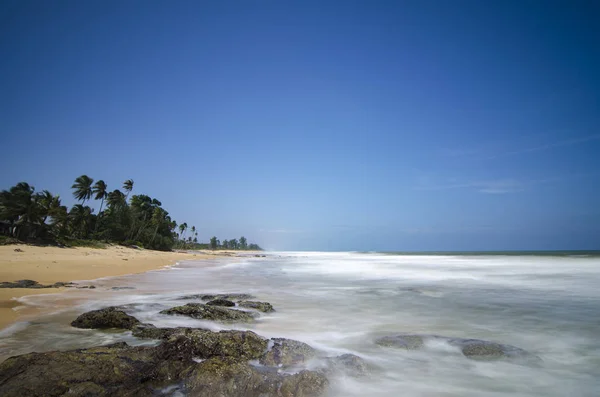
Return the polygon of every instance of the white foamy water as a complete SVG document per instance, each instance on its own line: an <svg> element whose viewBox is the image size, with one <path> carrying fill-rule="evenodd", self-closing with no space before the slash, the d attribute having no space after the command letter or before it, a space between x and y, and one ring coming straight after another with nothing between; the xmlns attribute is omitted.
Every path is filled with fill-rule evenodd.
<svg viewBox="0 0 600 397"><path fill-rule="evenodd" d="M77 306L29 324L18 325L0 334L0 359L27 352L86 347L122 340L132 343L150 343L135 340L129 333L74 329L67 324L83 311L113 305L130 304L128 311L142 321L161 326L187 326L250 329L266 337L278 336L301 340L320 350L323 357L353 352L378 368L369 378L334 377L329 395L333 397L352 396L599 396L600 385L600 258L534 256L412 256L348 253L275 253L266 258L234 258L215 261L218 266L204 267L201 263L187 262L175 269L97 281L95 290L79 290L57 295L28 297L22 303L64 307L64 300L76 300ZM251 293L261 300L271 302L278 312L262 316L255 325L231 327L182 317L157 314L162 309L185 303L177 298L187 294L228 292ZM375 338L399 333L416 333L489 340L520 347L540 358L535 364L477 361L466 358L457 348L440 339L429 340L420 351L397 350L376 345ZM112 286L136 287L117 291L111 290Z"/></svg>

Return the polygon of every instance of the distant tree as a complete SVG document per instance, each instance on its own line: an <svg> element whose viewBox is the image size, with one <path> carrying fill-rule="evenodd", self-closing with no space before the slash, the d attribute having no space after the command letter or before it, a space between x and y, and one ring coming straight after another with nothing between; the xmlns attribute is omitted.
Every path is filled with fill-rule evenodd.
<svg viewBox="0 0 600 397"><path fill-rule="evenodd" d="M93 179L86 175L83 175L75 179L75 183L72 185L72 189L74 189L73 195L76 199L81 201L81 204L84 204L86 200L91 199L93 191L92 190Z"/></svg>
<svg viewBox="0 0 600 397"><path fill-rule="evenodd" d="M229 248L234 250L238 249L239 244L237 240L238 239L233 239L229 240Z"/></svg>
<svg viewBox="0 0 600 397"><path fill-rule="evenodd" d="M211 249L216 250L218 246L218 242L217 237L213 236L210 240L210 245Z"/></svg>
<svg viewBox="0 0 600 397"><path fill-rule="evenodd" d="M249 245L249 249L252 250L253 250L257 251L262 250L260 246L256 244L253 243Z"/></svg>
<svg viewBox="0 0 600 397"><path fill-rule="evenodd" d="M133 179L129 179L125 181L123 185L123 189L127 192L125 197L127 201L129 195L133 189L134 183Z"/></svg>
<svg viewBox="0 0 600 397"><path fill-rule="evenodd" d="M198 241L197 237L194 237L193 242L197 244L198 242Z"/></svg>
<svg viewBox="0 0 600 397"><path fill-rule="evenodd" d="M221 247L224 249L228 249L229 248L229 244L228 240L223 240L222 243Z"/></svg>
<svg viewBox="0 0 600 397"><path fill-rule="evenodd" d="M247 239L243 236L241 236L239 242L239 248L243 250L246 250L248 247L247 243Z"/></svg>

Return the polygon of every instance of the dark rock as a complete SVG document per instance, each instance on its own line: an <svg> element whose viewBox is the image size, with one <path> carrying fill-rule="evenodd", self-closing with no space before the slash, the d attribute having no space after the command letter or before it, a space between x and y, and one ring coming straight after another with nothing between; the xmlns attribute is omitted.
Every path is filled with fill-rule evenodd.
<svg viewBox="0 0 600 397"><path fill-rule="evenodd" d="M171 333L157 349L160 353L160 357L164 359L176 359L176 360L197 358L206 359L218 356L227 356L242 359L256 359L262 356L267 349L268 341L251 331L237 331L231 330L215 332L209 330L193 329L187 328Z"/></svg>
<svg viewBox="0 0 600 397"><path fill-rule="evenodd" d="M247 301L239 301L238 304L241 307L254 309L263 312L267 313L275 311L273 307L270 303L266 302L253 301L249 301L245 300Z"/></svg>
<svg viewBox="0 0 600 397"><path fill-rule="evenodd" d="M263 372L245 362L239 361L230 357L216 357L199 364L192 372L185 383L187 394L199 397L212 397L216 396L239 397L298 397L321 396L326 390L328 381L323 374L312 371L305 371L292 375L284 375L273 372Z"/></svg>
<svg viewBox="0 0 600 397"><path fill-rule="evenodd" d="M357 377L361 377L369 375L372 371L373 367L360 357L352 354L346 354L335 357L326 358L326 366L325 372L328 373L332 372L337 373L342 373L348 376Z"/></svg>
<svg viewBox="0 0 600 397"><path fill-rule="evenodd" d="M105 329L110 328L131 329L136 325L140 323L136 318L125 313L125 312L114 307L105 308L84 313L71 323L72 327L91 329Z"/></svg>
<svg viewBox="0 0 600 397"><path fill-rule="evenodd" d="M238 300L242 300L253 299L254 296L247 294L199 294L187 295L178 299L185 300L201 300L208 301L218 299L224 299L233 301Z"/></svg>
<svg viewBox="0 0 600 397"><path fill-rule="evenodd" d="M505 358L512 359L539 360L539 358L524 350L514 346L476 339L468 339L455 338L451 339L448 339L448 344L459 347L464 355L469 358L479 360L493 360Z"/></svg>
<svg viewBox="0 0 600 397"><path fill-rule="evenodd" d="M112 287L111 290L131 290L136 289L135 287L123 286L124 287L117 286L116 287Z"/></svg>
<svg viewBox="0 0 600 397"><path fill-rule="evenodd" d="M400 348L408 350L416 350L422 348L424 344L424 340L422 335L399 334L399 335L390 336L386 336L375 340L375 343L381 346L389 347Z"/></svg>
<svg viewBox="0 0 600 397"><path fill-rule="evenodd" d="M73 287L77 284L75 284L71 282L57 282L53 284L52 287L56 288L67 287Z"/></svg>
<svg viewBox="0 0 600 397"><path fill-rule="evenodd" d="M215 306L209 306L197 303L190 303L185 305L175 307L161 311L160 313L174 315L174 314L183 315L198 319L226 322L238 322L247 323L254 322L254 316L247 312Z"/></svg>
<svg viewBox="0 0 600 397"><path fill-rule="evenodd" d="M33 353L12 357L0 364L0 395L5 397L38 396L50 397L67 395L74 396L152 396L156 387L179 379L180 375L187 374L186 370L192 366L194 362L162 362L156 359L153 348L141 347L131 347L124 343L119 343L113 345L63 352Z"/></svg>
<svg viewBox="0 0 600 397"><path fill-rule="evenodd" d="M539 358L524 350L514 346L476 339L451 338L434 335L422 335L400 334L399 335L387 336L378 339L374 341L381 346L399 348L410 350L414 350L423 348L425 339L435 339L444 341L450 345L458 347L466 357L479 360L511 359L526 360L532 363L539 360Z"/></svg>
<svg viewBox="0 0 600 397"><path fill-rule="evenodd" d="M90 288L88 289L96 289L96 286L92 285L88 287Z"/></svg>
<svg viewBox="0 0 600 397"><path fill-rule="evenodd" d="M206 303L206 305L216 306L233 307L235 306L235 303L229 300L223 299L214 299L216 300L212 300Z"/></svg>
<svg viewBox="0 0 600 397"><path fill-rule="evenodd" d="M19 281L11 282L1 282L0 284L0 288L49 288L52 286L48 286L40 284L36 281L32 280L17 280Z"/></svg>
<svg viewBox="0 0 600 397"><path fill-rule="evenodd" d="M20 253L25 252L23 250L19 248L16 248L15 247L14 252L22 252Z"/></svg>
<svg viewBox="0 0 600 397"><path fill-rule="evenodd" d="M166 339L175 334L179 334L193 329L191 328L182 327L172 328L158 328L151 324L143 323L135 325L132 329L132 335L139 338L144 339L158 339L156 340Z"/></svg>
<svg viewBox="0 0 600 397"><path fill-rule="evenodd" d="M273 338L271 340L273 344L272 348L263 355L258 361L263 365L276 367L279 366L290 366L304 363L316 356L316 352L312 347L305 343L294 340L282 338Z"/></svg>

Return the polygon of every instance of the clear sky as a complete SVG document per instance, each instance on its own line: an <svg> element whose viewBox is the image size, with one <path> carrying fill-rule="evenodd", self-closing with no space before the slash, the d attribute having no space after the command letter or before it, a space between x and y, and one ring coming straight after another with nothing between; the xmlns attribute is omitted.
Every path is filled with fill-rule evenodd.
<svg viewBox="0 0 600 397"><path fill-rule="evenodd" d="M73 204L70 188L74 178L82 174L106 181L111 189L120 187L124 179L135 179L134 192L157 197L175 220L197 226L202 240L245 236L267 248L309 250L433 250L600 249L600 4L596 1L240 1L47 1L3 0L0 7L0 186L3 190L22 180L61 195L66 204Z"/></svg>

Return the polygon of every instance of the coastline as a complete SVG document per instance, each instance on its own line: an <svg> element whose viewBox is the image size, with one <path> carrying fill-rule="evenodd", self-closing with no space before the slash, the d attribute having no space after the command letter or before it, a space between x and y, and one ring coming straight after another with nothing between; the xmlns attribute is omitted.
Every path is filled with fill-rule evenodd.
<svg viewBox="0 0 600 397"><path fill-rule="evenodd" d="M80 247L72 248L44 247L21 244L0 246L0 282L10 282L25 279L33 280L46 285L58 282L67 282L133 274L162 269L183 260L205 260L223 256L235 256L230 252L223 251L190 253L184 252L165 252L130 248L119 246L109 246L105 248L94 248ZM0 331L14 323L43 314L39 309L25 306L16 299L30 295L58 293L69 289L68 288L0 288Z"/></svg>

